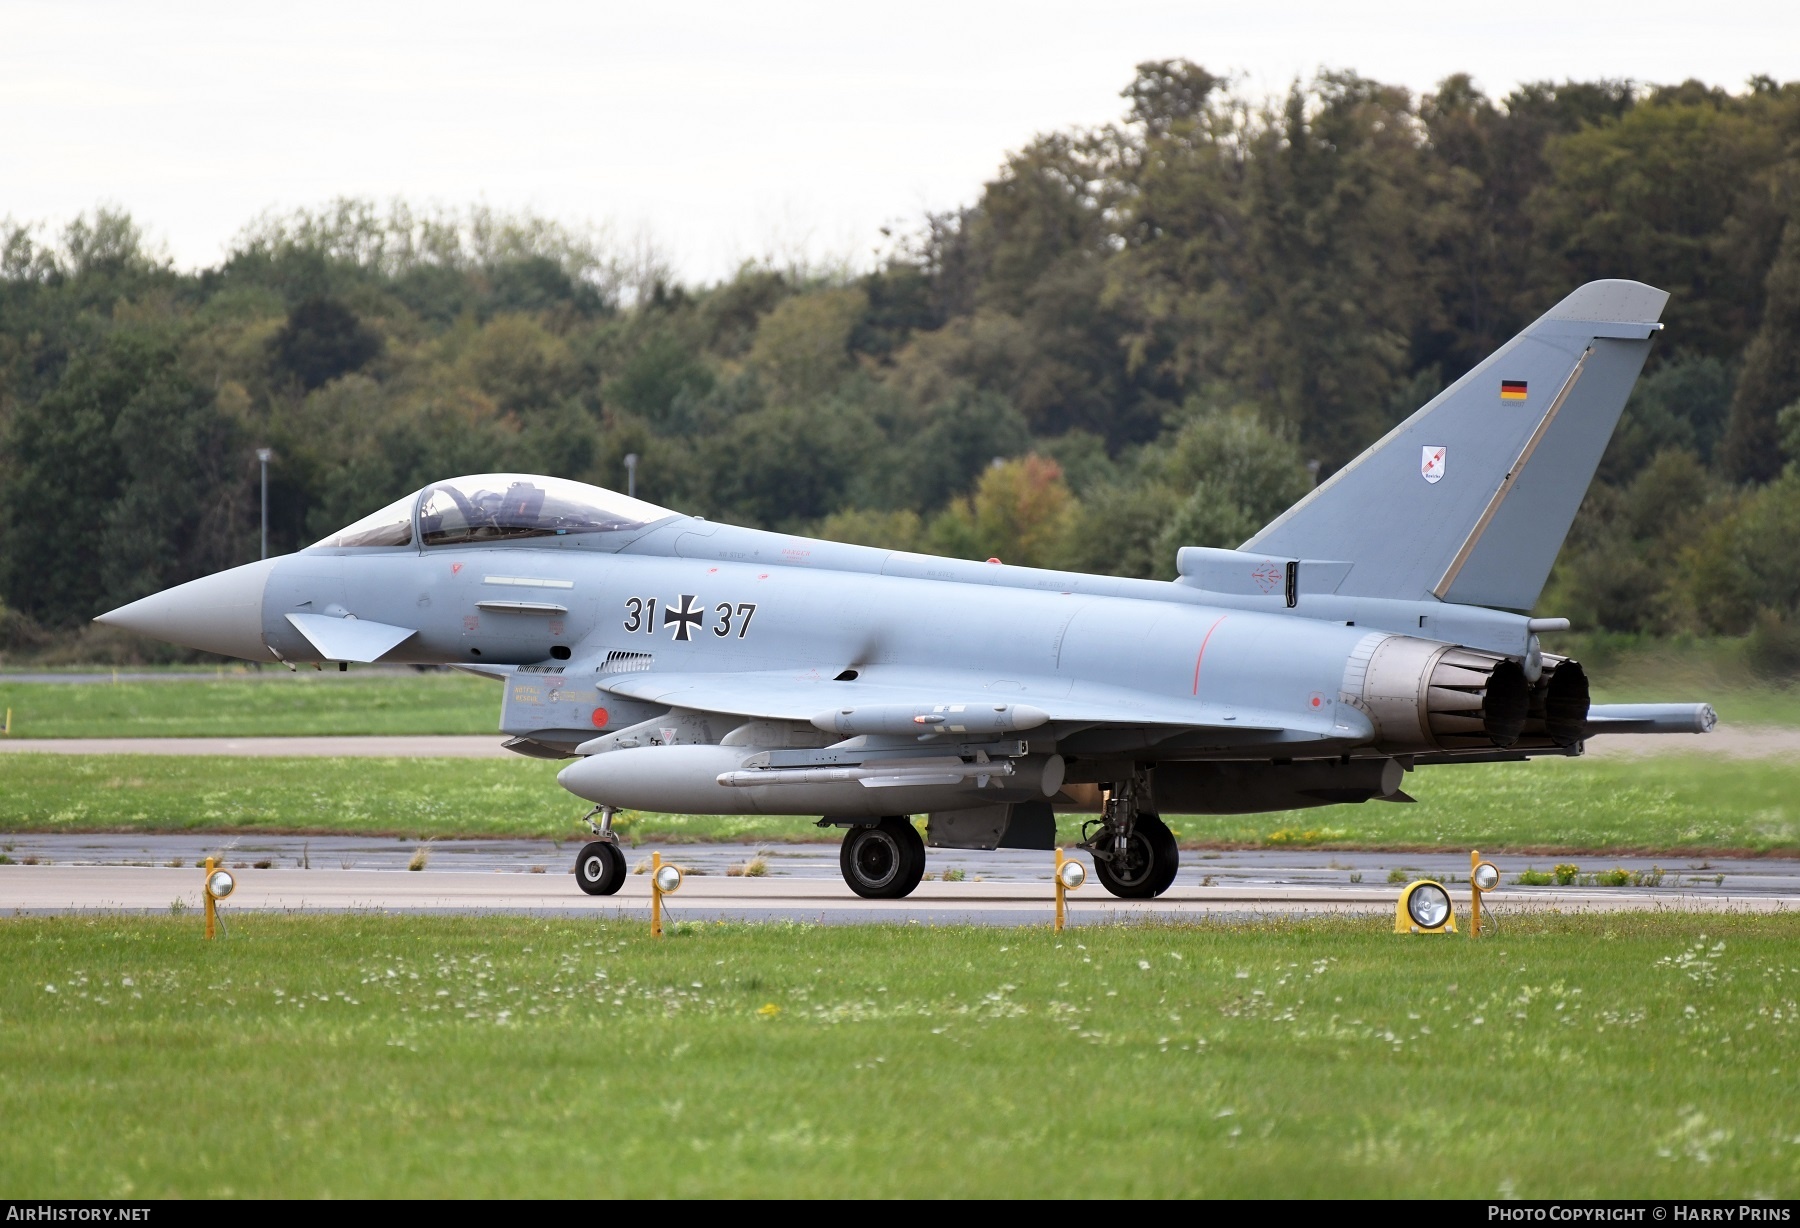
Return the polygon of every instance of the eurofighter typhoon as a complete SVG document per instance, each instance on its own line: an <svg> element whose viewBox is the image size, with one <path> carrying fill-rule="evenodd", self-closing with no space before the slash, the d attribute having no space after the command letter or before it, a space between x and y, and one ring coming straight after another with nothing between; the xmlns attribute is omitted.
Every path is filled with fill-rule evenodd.
<svg viewBox="0 0 1800 1228"><path fill-rule="evenodd" d="M1542 650L1539 634L1568 629L1567 619L1529 617L1650 348L1668 294L1634 281L1598 281L1581 287L1237 549L1181 548L1173 583L1098 576L923 556L716 524L580 483L515 473L456 477L426 487L302 551L195 580L112 611L97 621L202 650L268 663L445 663L502 679L505 746L526 755L568 761L557 780L593 807L575 878L590 895L617 892L628 869L611 824L617 810L805 816L846 829L839 859L848 887L866 898L904 898L922 879L926 848L1051 848L1056 810L1087 812L1082 842L1104 887L1119 897L1157 897L1177 876L1177 843L1159 813L1246 813L1373 801L1408 802L1404 777L1416 768L1582 754L1586 739L1612 732L1706 733L1716 720L1707 704L1593 706L1582 666Z"/></svg>

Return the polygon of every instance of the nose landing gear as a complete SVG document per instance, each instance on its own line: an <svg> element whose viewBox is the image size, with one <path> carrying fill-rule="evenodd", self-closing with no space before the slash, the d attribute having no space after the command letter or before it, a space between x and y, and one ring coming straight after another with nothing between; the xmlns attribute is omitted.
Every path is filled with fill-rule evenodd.
<svg viewBox="0 0 1800 1228"><path fill-rule="evenodd" d="M1160 896L1173 884L1179 865L1179 850L1174 835L1158 816L1149 812L1138 812L1122 841L1109 838L1103 833L1098 842L1109 846L1104 853L1091 845L1085 845L1095 857L1095 871L1102 885L1116 897L1132 899L1146 899Z"/></svg>
<svg viewBox="0 0 1800 1228"><path fill-rule="evenodd" d="M1082 846L1093 855L1096 875L1111 894L1126 899L1148 899L1160 896L1173 884L1179 865L1179 848L1173 833L1155 812L1138 809L1138 799L1149 795L1139 779L1113 786L1102 818L1085 823Z"/></svg>
<svg viewBox="0 0 1800 1228"><path fill-rule="evenodd" d="M585 819L597 838L583 846L576 859L576 880L582 891L590 895L611 895L617 893L627 876L627 863L610 825L617 808L597 805ZM599 826L593 823L594 812L602 815Z"/></svg>

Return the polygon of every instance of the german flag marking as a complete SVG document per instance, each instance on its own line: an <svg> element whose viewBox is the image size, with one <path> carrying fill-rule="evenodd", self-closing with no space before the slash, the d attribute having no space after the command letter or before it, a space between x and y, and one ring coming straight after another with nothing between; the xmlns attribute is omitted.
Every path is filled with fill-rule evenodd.
<svg viewBox="0 0 1800 1228"><path fill-rule="evenodd" d="M1500 395L1502 400L1524 400L1528 398L1527 381L1520 381L1502 380L1500 390Z"/></svg>

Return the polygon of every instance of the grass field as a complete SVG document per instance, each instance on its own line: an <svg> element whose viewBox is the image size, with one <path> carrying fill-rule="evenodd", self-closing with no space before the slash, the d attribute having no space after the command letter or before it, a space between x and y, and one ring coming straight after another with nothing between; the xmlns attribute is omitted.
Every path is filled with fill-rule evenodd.
<svg viewBox="0 0 1800 1228"><path fill-rule="evenodd" d="M490 734L497 730L502 690L494 681L462 673L360 673L271 670L256 674L177 675L179 680L107 683L19 683L0 678L0 709L12 709L12 738Z"/></svg>
<svg viewBox="0 0 1800 1228"><path fill-rule="evenodd" d="M1800 917L1621 916L1511 920L1499 939L1397 939L1375 922L1042 930L684 924L659 943L640 924L489 918L238 915L226 941L202 943L195 918L11 920L1 923L0 1079L0 1197L313 1196L845 1196L1794 1197L1800 1194L1800 1103L1784 1093L1800 1060Z"/></svg>
<svg viewBox="0 0 1800 1228"><path fill-rule="evenodd" d="M1368 803L1262 815L1169 817L1170 824L1187 845L1244 846L1308 845L1329 848L1479 848L1497 852L1718 852L1730 850L1800 854L1800 764L1780 759L1713 761L1697 754L1637 760L1559 760L1419 769L1406 781L1418 804ZM270 832L350 832L418 839L471 835L575 837L585 805L555 785L556 764L533 760L311 759L37 755L14 753L0 757L0 833L121 831ZM795 818L682 816L632 812L620 818L620 831L629 840L835 841L840 835ZM1081 816L1061 819L1064 841L1074 839Z"/></svg>

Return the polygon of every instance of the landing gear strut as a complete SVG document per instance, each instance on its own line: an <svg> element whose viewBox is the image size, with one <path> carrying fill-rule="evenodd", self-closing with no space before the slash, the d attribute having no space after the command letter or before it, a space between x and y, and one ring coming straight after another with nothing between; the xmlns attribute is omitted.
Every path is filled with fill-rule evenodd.
<svg viewBox="0 0 1800 1228"><path fill-rule="evenodd" d="M1096 874L1107 891L1120 898L1145 899L1160 896L1174 882L1179 864L1179 849L1172 832L1156 813L1139 807L1141 799L1148 799L1150 793L1140 772L1128 781L1115 784L1108 796L1103 818L1085 823L1083 846L1094 856Z"/></svg>
<svg viewBox="0 0 1800 1228"><path fill-rule="evenodd" d="M872 825L851 826L844 837L840 850L840 866L844 879L853 891L864 898L897 899L909 895L922 879L926 858L925 844L907 816L889 816Z"/></svg>
<svg viewBox="0 0 1800 1228"><path fill-rule="evenodd" d="M627 875L627 864L611 826L616 807L597 806L584 819L597 838L580 849L576 862L576 880L582 890L589 895L613 895L620 889ZM601 822L597 825L592 821L595 813L601 814Z"/></svg>

